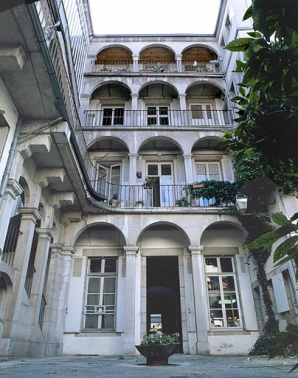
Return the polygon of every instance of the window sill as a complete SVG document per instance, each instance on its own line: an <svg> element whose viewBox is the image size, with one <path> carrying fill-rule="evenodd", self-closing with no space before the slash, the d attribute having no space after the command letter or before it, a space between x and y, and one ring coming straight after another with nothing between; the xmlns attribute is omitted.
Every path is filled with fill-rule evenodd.
<svg viewBox="0 0 298 378"><path fill-rule="evenodd" d="M121 335L120 333L116 333L116 331L102 331L96 330L92 331L87 330L83 330L82 332L75 334L75 337L120 337Z"/></svg>
<svg viewBox="0 0 298 378"><path fill-rule="evenodd" d="M226 329L213 329L207 332L208 336L215 336L240 335L250 335L251 333L250 331L246 331L242 329L230 329L224 328Z"/></svg>

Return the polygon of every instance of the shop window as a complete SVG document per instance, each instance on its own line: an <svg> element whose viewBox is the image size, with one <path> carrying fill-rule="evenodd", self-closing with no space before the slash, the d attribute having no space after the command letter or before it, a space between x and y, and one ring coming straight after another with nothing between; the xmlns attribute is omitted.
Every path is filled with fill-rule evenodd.
<svg viewBox="0 0 298 378"><path fill-rule="evenodd" d="M115 330L116 298L116 282L117 260L116 258L90 258L88 261L88 278L85 311L85 330Z"/></svg>
<svg viewBox="0 0 298 378"><path fill-rule="evenodd" d="M241 323L236 278L234 271L233 261L231 257L205 257L205 265L207 285L208 295L209 311L210 325L212 328L217 327L221 328L226 327L241 327Z"/></svg>

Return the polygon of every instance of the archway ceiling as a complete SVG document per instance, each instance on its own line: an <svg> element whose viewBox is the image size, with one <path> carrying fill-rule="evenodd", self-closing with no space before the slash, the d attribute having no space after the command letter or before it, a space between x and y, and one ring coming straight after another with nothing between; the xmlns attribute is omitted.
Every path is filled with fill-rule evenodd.
<svg viewBox="0 0 298 378"><path fill-rule="evenodd" d="M187 97L198 96L208 96L219 97L222 91L214 85L206 83L202 83L200 84L196 84L190 87L186 92Z"/></svg>
<svg viewBox="0 0 298 378"><path fill-rule="evenodd" d="M153 97L154 98L158 97L159 98L176 98L178 97L178 93L170 86L166 84L162 83L156 83L154 84L149 84L142 88L140 92L139 93L139 97L142 98L146 97L147 98Z"/></svg>
<svg viewBox="0 0 298 378"><path fill-rule="evenodd" d="M98 151L107 152L111 151L116 152L114 151L120 152L125 151L123 152L128 152L127 148L120 140L111 138L106 138L97 141L89 147L88 151ZM108 158L103 159L107 161Z"/></svg>
<svg viewBox="0 0 298 378"><path fill-rule="evenodd" d="M106 61L132 61L132 53L128 49L121 47L111 47L105 49L101 51L97 54L97 62Z"/></svg>
<svg viewBox="0 0 298 378"><path fill-rule="evenodd" d="M167 61L174 61L175 59L175 53L170 50L164 47L159 47L155 46L157 47L150 47L144 50L140 53L140 58L139 56L140 61L160 61L158 62Z"/></svg>
<svg viewBox="0 0 298 378"><path fill-rule="evenodd" d="M125 86L115 83L108 83L101 86L94 91L92 95L92 99L101 98L99 99L106 98L116 98L129 99L130 97L130 90L125 87Z"/></svg>
<svg viewBox="0 0 298 378"><path fill-rule="evenodd" d="M195 144L192 150L192 152L193 152L201 150L211 150L224 151L225 149L221 147L221 143L222 144L218 139L207 139L207 138L199 141Z"/></svg>
<svg viewBox="0 0 298 378"><path fill-rule="evenodd" d="M181 152L180 148L172 142L165 139L152 139L144 144L139 151L140 153L148 151L156 150L156 152L161 151L165 151L177 153Z"/></svg>
<svg viewBox="0 0 298 378"><path fill-rule="evenodd" d="M208 61L213 60L217 58L216 54L209 50L208 48L204 47L191 47L184 51L182 55L182 62L202 61Z"/></svg>

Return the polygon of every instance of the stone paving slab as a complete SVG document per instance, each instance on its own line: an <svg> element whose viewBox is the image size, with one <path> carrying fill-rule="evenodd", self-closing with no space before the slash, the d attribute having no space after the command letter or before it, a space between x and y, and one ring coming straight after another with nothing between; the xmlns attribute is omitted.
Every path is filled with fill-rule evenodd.
<svg viewBox="0 0 298 378"><path fill-rule="evenodd" d="M291 368L298 362L297 358L292 359L288 357L283 357L279 359L273 359L269 360L265 357L231 356L195 356L191 355L175 354L169 358L169 365L160 367L146 365L146 360L141 356L110 357L96 356L67 356L36 358L10 359L3 359L0 362L0 377L21 378L45 378L50 377L61 378L78 378L96 377L121 378L125 377L140 378L154 378L158 377L169 378L193 378L197 377L214 378L251 378L255 377L266 378L298 377L298 372L295 371L288 375Z"/></svg>

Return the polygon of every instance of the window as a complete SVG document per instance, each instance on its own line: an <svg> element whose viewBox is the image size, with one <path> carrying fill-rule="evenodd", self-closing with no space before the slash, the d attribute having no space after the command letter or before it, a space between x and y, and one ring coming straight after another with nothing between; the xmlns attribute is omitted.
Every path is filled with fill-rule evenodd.
<svg viewBox="0 0 298 378"><path fill-rule="evenodd" d="M210 326L213 327L241 327L241 322L239 312L239 303L233 261L231 257L205 257L205 264L209 306Z"/></svg>
<svg viewBox="0 0 298 378"><path fill-rule="evenodd" d="M125 124L124 123L124 109L122 108L105 108L103 109L102 122L102 126L121 125Z"/></svg>
<svg viewBox="0 0 298 378"><path fill-rule="evenodd" d="M169 125L168 111L168 107L153 107L153 106L147 108L147 124L150 125Z"/></svg>
<svg viewBox="0 0 298 378"><path fill-rule="evenodd" d="M200 181L209 180L215 180L219 181L221 179L220 174L219 163L215 162L211 163L196 163L196 180L200 182Z"/></svg>
<svg viewBox="0 0 298 378"><path fill-rule="evenodd" d="M116 294L116 282L117 258L90 258L88 262L88 279L85 312L85 329L98 330L114 330L115 328Z"/></svg>
<svg viewBox="0 0 298 378"><path fill-rule="evenodd" d="M213 119L213 115L211 105L209 104L197 104L195 105L191 105L191 113L192 123L196 125L208 124L212 124Z"/></svg>

